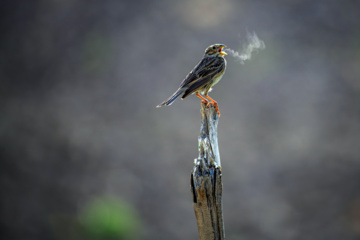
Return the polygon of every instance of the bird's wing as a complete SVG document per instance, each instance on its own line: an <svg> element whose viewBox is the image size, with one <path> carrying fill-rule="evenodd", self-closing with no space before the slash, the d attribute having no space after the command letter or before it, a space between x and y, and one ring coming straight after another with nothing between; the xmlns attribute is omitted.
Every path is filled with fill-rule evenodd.
<svg viewBox="0 0 360 240"><path fill-rule="evenodd" d="M217 73L221 71L225 65L224 60L223 58L219 57L204 57L195 67L186 77L182 82L179 87L186 87L192 85L195 81L200 80L207 77L208 75L212 75Z"/></svg>
<svg viewBox="0 0 360 240"><path fill-rule="evenodd" d="M186 85L187 88L182 97L183 99L194 92L198 91L198 90L203 88L203 87L211 82L215 75L216 75L224 70L225 66L225 61L221 58L217 58L215 62L211 62L213 63L205 68L201 69L198 73L198 78L192 81Z"/></svg>
<svg viewBox="0 0 360 240"><path fill-rule="evenodd" d="M195 92L202 88L205 85L211 81L212 75L209 75L203 78L198 79L191 84L186 90L183 95L182 98L183 99Z"/></svg>

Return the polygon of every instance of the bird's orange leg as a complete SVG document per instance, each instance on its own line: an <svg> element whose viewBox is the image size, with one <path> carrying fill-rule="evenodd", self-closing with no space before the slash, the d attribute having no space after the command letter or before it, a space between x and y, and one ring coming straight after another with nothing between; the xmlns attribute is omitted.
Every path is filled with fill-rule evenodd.
<svg viewBox="0 0 360 240"><path fill-rule="evenodd" d="M196 96L202 99L203 100L202 103L206 103L207 105L208 101L197 92L196 91Z"/></svg>
<svg viewBox="0 0 360 240"><path fill-rule="evenodd" d="M212 102L207 104L213 104L214 105L219 116L220 116L220 114L217 102L210 97L206 94L204 96Z"/></svg>

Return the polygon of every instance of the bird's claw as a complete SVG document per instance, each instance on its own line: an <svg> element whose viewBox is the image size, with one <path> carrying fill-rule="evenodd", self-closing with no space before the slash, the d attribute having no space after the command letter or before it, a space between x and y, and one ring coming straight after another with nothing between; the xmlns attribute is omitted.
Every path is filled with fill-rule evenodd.
<svg viewBox="0 0 360 240"><path fill-rule="evenodd" d="M208 101L207 106L212 105L214 105L218 115L219 115L220 118L220 113L217 102L209 102Z"/></svg>

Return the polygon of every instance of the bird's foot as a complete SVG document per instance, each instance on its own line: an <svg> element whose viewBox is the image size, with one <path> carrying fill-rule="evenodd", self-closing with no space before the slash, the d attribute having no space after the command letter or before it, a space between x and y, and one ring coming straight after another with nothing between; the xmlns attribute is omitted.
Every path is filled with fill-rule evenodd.
<svg viewBox="0 0 360 240"><path fill-rule="evenodd" d="M218 115L219 115L220 118L220 114L217 102L209 102L208 101L207 106L212 105L214 105Z"/></svg>
<svg viewBox="0 0 360 240"><path fill-rule="evenodd" d="M209 104L209 102L205 100L202 100L201 103L204 104Z"/></svg>

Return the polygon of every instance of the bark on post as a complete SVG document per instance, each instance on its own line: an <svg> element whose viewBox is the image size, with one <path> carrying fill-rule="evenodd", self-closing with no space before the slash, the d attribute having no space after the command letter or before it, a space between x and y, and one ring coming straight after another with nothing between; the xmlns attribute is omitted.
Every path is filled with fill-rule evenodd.
<svg viewBox="0 0 360 240"><path fill-rule="evenodd" d="M193 204L198 226L199 238L201 240L221 240L225 239L224 225L222 207L222 175L220 158L217 137L217 128L219 117L214 106L203 103L201 105L201 127L199 141L199 157L194 162L194 167L191 176L191 187L193 198Z"/></svg>

